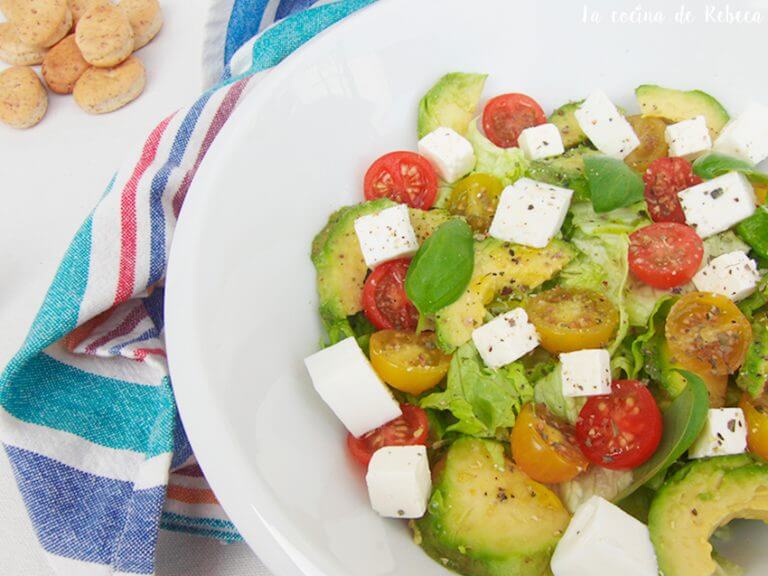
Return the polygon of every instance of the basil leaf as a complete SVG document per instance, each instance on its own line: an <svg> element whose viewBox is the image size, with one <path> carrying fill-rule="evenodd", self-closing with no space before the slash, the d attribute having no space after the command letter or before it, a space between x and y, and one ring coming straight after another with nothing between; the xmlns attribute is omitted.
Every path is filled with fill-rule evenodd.
<svg viewBox="0 0 768 576"><path fill-rule="evenodd" d="M470 282L474 267L474 243L472 230L464 220L452 219L439 226L435 231L423 244L413 259L409 267L405 284L406 294L421 314L432 314L456 301L464 292Z"/></svg>
<svg viewBox="0 0 768 576"><path fill-rule="evenodd" d="M737 233L761 258L768 258L768 209L764 206L759 206L753 215L739 223L736 228Z"/></svg>
<svg viewBox="0 0 768 576"><path fill-rule="evenodd" d="M702 379L697 375L686 370L679 369L678 372L686 379L688 384L684 390L669 406L663 413L663 433L661 441L654 455L646 463L634 470L634 478L632 484L619 494L615 501L622 500L662 473L679 459L696 440L704 427L709 407L709 398L707 389Z"/></svg>
<svg viewBox="0 0 768 576"><path fill-rule="evenodd" d="M644 196L644 184L642 178L622 161L605 156L585 156L584 161L586 178L589 186L592 204L595 212L602 213L628 206L642 200Z"/></svg>
<svg viewBox="0 0 768 576"><path fill-rule="evenodd" d="M749 179L754 182L762 184L768 184L768 175L755 170L750 163L733 157L717 153L711 153L696 159L693 163L693 172L700 177L706 179L711 179L729 172L736 171L742 173Z"/></svg>

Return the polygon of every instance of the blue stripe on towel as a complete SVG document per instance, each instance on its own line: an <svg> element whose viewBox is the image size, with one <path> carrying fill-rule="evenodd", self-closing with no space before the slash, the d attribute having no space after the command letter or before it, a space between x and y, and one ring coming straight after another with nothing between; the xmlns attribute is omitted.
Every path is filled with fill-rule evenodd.
<svg viewBox="0 0 768 576"><path fill-rule="evenodd" d="M5 447L21 492L43 547L47 552L73 559L106 564L112 562L115 569L127 572L146 574L152 574L157 533L166 487L162 486L134 492L131 483L102 477L83 472L44 456L19 448Z"/></svg>

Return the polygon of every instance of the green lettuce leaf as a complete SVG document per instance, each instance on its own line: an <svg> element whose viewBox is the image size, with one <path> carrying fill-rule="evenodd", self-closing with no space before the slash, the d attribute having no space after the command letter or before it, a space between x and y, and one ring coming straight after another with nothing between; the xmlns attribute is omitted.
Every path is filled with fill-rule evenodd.
<svg viewBox="0 0 768 576"><path fill-rule="evenodd" d="M536 402L545 404L551 413L563 420L572 424L575 423L581 409L586 401L586 398L573 398L564 396L562 390L562 381L561 377L560 364L558 363L553 370L543 377L536 381L534 389L534 398Z"/></svg>
<svg viewBox="0 0 768 576"><path fill-rule="evenodd" d="M630 276L625 297L625 304L629 319L630 326L641 327L646 327L653 312L661 301L683 294L690 292L695 291L693 284L689 283L681 287L669 290L656 289L641 282Z"/></svg>
<svg viewBox="0 0 768 576"><path fill-rule="evenodd" d="M736 235L734 232L729 230L725 232L711 236L703 241L704 247L704 255L702 261L706 263L715 258L721 255L736 251L741 251L747 254L750 250L750 246Z"/></svg>
<svg viewBox="0 0 768 576"><path fill-rule="evenodd" d="M768 303L768 275L765 275L759 283L756 291L752 295L738 303L739 309L751 320L755 314L761 311Z"/></svg>
<svg viewBox="0 0 768 576"><path fill-rule="evenodd" d="M634 339L631 348L634 361L634 370L629 376L635 380L643 369L649 378L655 381L661 381L662 371L660 353L661 344L664 339L664 327L666 318L674 301L674 296L668 296L657 301L649 315L646 331Z"/></svg>
<svg viewBox="0 0 768 576"><path fill-rule="evenodd" d="M523 404L533 399L533 388L529 383L525 375L525 368L518 362L497 370L486 367L472 341L460 347L454 354L449 368L445 390L425 396L420 402L422 408L450 411L457 421L446 429L446 432L457 432L472 436L484 438L496 438L506 434L506 430L514 425L518 413Z"/></svg>
<svg viewBox="0 0 768 576"><path fill-rule="evenodd" d="M590 204L582 203L572 206L574 230L570 241L580 252L579 256L561 271L558 283L565 287L588 289L607 295L619 310L620 321L616 337L609 347L609 351L613 353L620 345L627 333L629 326L629 315L625 301L626 291L629 275L628 258L629 234L649 222L644 211L644 202L630 207L615 210L607 214L596 214Z"/></svg>
<svg viewBox="0 0 768 576"><path fill-rule="evenodd" d="M324 318L324 324L328 337L328 342L323 343L323 346L328 345L333 345L350 337L355 337L364 352L368 354L370 335L377 331L376 327L372 324L362 312L341 320L337 319L332 320Z"/></svg>
<svg viewBox="0 0 768 576"><path fill-rule="evenodd" d="M633 475L632 471L621 471L611 470L597 466L591 466L587 471L568 482L562 483L558 488L559 494L563 503L570 512L575 512L578 507L594 496L599 496L608 500L612 500L632 483Z"/></svg>
<svg viewBox="0 0 768 576"><path fill-rule="evenodd" d="M466 136L474 148L475 155L477 160L475 172L489 174L499 178L505 186L512 184L526 173L527 167L527 162L520 148L512 148L504 149L496 146L480 132L477 120L473 120L469 125Z"/></svg>

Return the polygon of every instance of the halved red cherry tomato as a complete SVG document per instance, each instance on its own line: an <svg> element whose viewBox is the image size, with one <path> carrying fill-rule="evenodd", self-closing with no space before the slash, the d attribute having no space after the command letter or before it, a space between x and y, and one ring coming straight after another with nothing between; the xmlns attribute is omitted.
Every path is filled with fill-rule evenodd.
<svg viewBox="0 0 768 576"><path fill-rule="evenodd" d="M405 279L411 259L400 259L381 264L375 268L365 282L362 295L364 312L367 318L380 330L391 329L406 331L413 331L417 327L419 315L417 310L407 297L405 290Z"/></svg>
<svg viewBox="0 0 768 576"><path fill-rule="evenodd" d="M425 210L431 208L436 199L438 186L438 178L434 169L427 159L420 155L413 152L403 151L388 153L376 160L367 171L364 181L364 192L366 200L372 200L385 197L408 206Z"/></svg>
<svg viewBox="0 0 768 576"><path fill-rule="evenodd" d="M516 464L533 479L539 482L553 484L568 481L587 469L589 463L578 448L574 435L573 427L553 416L543 404L526 404L520 412L511 434L511 449Z"/></svg>
<svg viewBox="0 0 768 576"><path fill-rule="evenodd" d="M576 437L582 452L593 463L602 467L617 470L636 468L645 462L654 454L661 440L663 427L661 413L652 395L641 382L634 380L613 381L611 394L591 397L583 407L576 422Z"/></svg>
<svg viewBox="0 0 768 576"><path fill-rule="evenodd" d="M651 218L656 222L669 222L686 223L685 216L677 194L681 191L702 182L701 178L693 174L691 162L679 157L669 158L665 157L656 160L650 164L643 177L645 184L645 197Z"/></svg>
<svg viewBox="0 0 768 576"><path fill-rule="evenodd" d="M542 109L536 101L524 94L513 93L499 96L490 100L485 107L482 121L484 130L488 139L496 145L503 148L510 148L518 145L518 137L524 129L546 123L546 117Z"/></svg>
<svg viewBox="0 0 768 576"><path fill-rule="evenodd" d="M412 405L401 404L402 416L358 438L348 433L347 446L352 456L363 465L367 466L375 452L384 446L397 446L426 445L429 431L427 414L423 409Z"/></svg>
<svg viewBox="0 0 768 576"><path fill-rule="evenodd" d="M636 231L630 235L629 259L629 268L637 278L649 285L662 290L681 286L689 282L696 273L702 261L704 248L702 240L692 228L686 225L672 222L664 222L650 225Z"/></svg>

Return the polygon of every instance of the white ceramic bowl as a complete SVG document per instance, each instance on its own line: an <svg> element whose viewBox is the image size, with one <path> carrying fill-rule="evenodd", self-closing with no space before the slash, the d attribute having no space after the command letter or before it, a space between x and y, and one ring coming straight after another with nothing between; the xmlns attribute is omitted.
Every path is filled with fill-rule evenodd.
<svg viewBox="0 0 768 576"><path fill-rule="evenodd" d="M515 90L534 96L546 110L600 87L627 109L636 110L632 90L641 82L709 90L736 112L751 98L768 100L768 79L763 62L765 25L704 23L704 6L690 8L697 21L680 25L672 20L680 6L658 1L641 5L667 14L667 23L611 23L611 11L625 8L631 14L637 2L592 2L588 14L599 8L602 23L584 23L584 4L570 0L384 0L320 35L277 68L247 96L209 152L186 201L173 246L167 296L168 338L172 375L183 421L208 479L241 533L277 576L319 575L332 576L436 576L447 572L412 543L404 523L378 518L369 508L362 474L346 457L343 428L313 390L301 360L315 350L321 337L313 269L309 259L310 241L336 207L360 201L362 176L370 162L385 151L415 148L417 101L437 78L450 70L489 72L486 96ZM738 559L749 562L751 575L768 571L768 533L746 526L748 538L731 545ZM766 2L742 2L743 7L768 13Z"/></svg>

